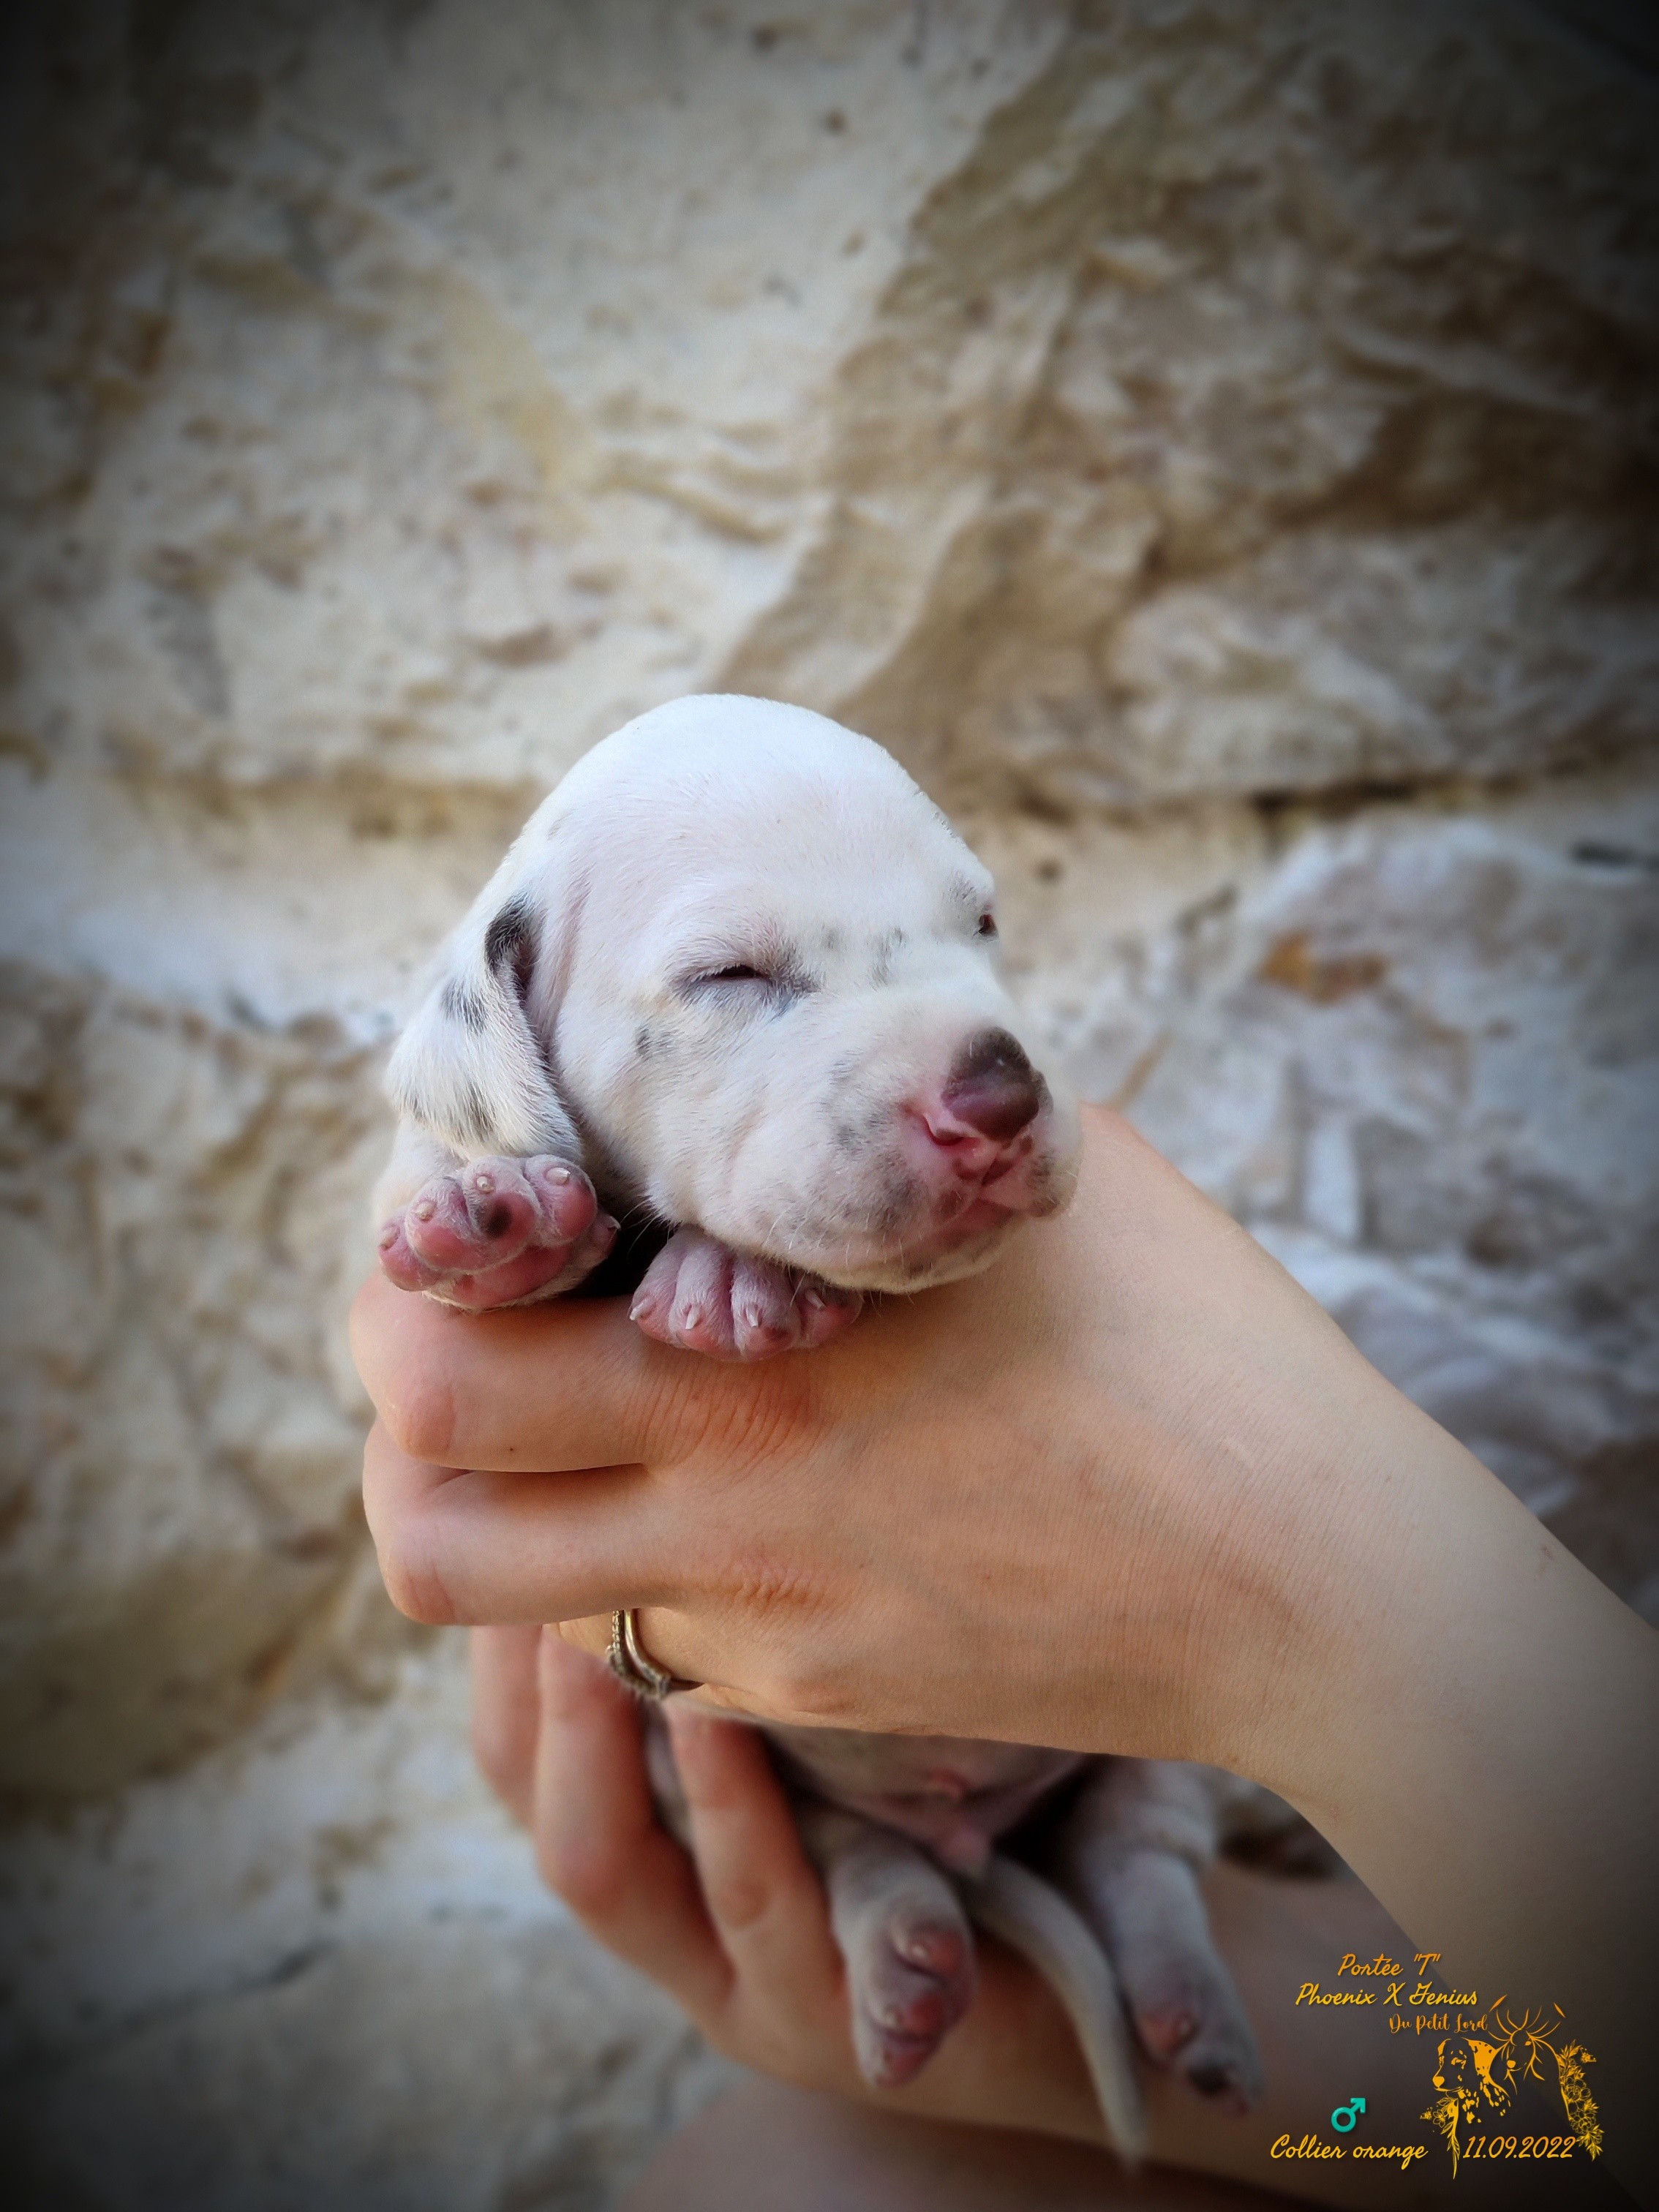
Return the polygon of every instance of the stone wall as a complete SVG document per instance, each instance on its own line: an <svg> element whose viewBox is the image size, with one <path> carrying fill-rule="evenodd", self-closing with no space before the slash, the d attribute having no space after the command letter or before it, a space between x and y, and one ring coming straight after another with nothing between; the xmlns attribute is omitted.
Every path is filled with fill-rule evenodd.
<svg viewBox="0 0 1659 2212"><path fill-rule="evenodd" d="M354 1492L362 1406L339 1340L384 1125L374 1077L410 977L547 781L629 714L690 690L757 690L825 708L883 739L958 817L1002 880L1012 964L1086 1092L1114 1100L1285 1259L1384 1368L1460 1433L1614 1586L1659 1618L1659 1091L1658 95L1639 10L1442 0L825 0L809 8L535 0L70 0L17 11L8 30L3 928L7 1462L0 1490L0 1793L8 1809L3 2117L48 2202L91 2206L593 2206L719 2075L665 2004L595 1953L545 1899L465 1767L454 1650L401 1627L377 1593Z"/></svg>

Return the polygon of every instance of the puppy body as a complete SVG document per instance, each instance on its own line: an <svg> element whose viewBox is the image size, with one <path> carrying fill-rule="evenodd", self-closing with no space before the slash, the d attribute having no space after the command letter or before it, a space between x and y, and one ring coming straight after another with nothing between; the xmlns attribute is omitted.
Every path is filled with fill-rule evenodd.
<svg viewBox="0 0 1659 2212"><path fill-rule="evenodd" d="M387 1072L401 1132L375 1198L386 1270L402 1285L477 1310L556 1296L580 1284L611 1250L619 1220L648 1218L671 1233L636 1288L633 1317L659 1340L721 1358L754 1358L823 1343L853 1322L867 1294L916 1291L985 1267L1018 1224L1063 1207L1076 1180L1077 1117L996 974L992 881L935 808L882 749L805 710L744 698L694 698L645 715L591 751L538 810L453 938ZM1249 2102L1260 2073L1249 2029L1209 1936L1197 1882L1231 1822L1293 1824L1276 1800L1211 1770L993 1744L784 1729L769 1731L823 1878L848 1973L858 2057L872 2083L900 2083L922 2065L972 1996L973 1947L965 1907L1034 1955L1071 2000L1116 2136L1133 2149L1139 2124L1108 1958L1142 2049L1211 2095ZM1031 1836L1047 1810L1047 1887L995 1850L1018 1830ZM661 1730L649 1739L659 1795L672 1820L678 1793Z"/></svg>

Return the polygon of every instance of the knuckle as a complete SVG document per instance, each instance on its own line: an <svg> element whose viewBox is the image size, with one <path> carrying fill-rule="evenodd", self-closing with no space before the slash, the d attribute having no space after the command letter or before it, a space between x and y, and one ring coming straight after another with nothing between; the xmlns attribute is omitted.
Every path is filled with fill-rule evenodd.
<svg viewBox="0 0 1659 2212"><path fill-rule="evenodd" d="M540 1878L586 1924L600 1929L617 1918L626 1893L628 1875L614 1853L592 1847L579 1838L543 1833L537 1838L536 1858Z"/></svg>
<svg viewBox="0 0 1659 2212"><path fill-rule="evenodd" d="M778 1557L769 1547L730 1546L724 1555L708 1561L711 1580L720 1595L750 1626L752 1632L786 1651L793 1651L809 1619L819 1610L817 1583L797 1563Z"/></svg>
<svg viewBox="0 0 1659 2212"><path fill-rule="evenodd" d="M709 1427L706 1367L710 1364L682 1356L653 1362L647 1369L641 1410L646 1460L659 1463L669 1457L687 1457L702 1447Z"/></svg>
<svg viewBox="0 0 1659 2212"><path fill-rule="evenodd" d="M442 1627L459 1625L459 1614L432 1554L423 1515L405 1516L394 1528L382 1532L377 1539L377 1555L383 1581L393 1606L406 1617L423 1626Z"/></svg>
<svg viewBox="0 0 1659 2212"><path fill-rule="evenodd" d="M819 1419L819 1391L811 1371L811 1362L805 1358L784 1357L750 1370L748 1389L727 1394L728 1444L751 1462L767 1459L784 1449L797 1446L812 1433Z"/></svg>
<svg viewBox="0 0 1659 2212"><path fill-rule="evenodd" d="M457 1431L457 1409L454 1392L447 1378L428 1367L416 1367L395 1377L380 1412L384 1425L400 1449L411 1458L431 1465L447 1466Z"/></svg>
<svg viewBox="0 0 1659 2212"><path fill-rule="evenodd" d="M769 1887L761 1877L739 1868L731 1868L712 1874L705 1868L702 1871L703 1890L709 1911L719 1925L739 1935L752 1929L764 1917L771 1900Z"/></svg>
<svg viewBox="0 0 1659 2212"><path fill-rule="evenodd" d="M863 1709L846 1684L824 1673L793 1668L774 1678L769 1698L775 1709L809 1724L827 1727L858 1729L865 1717Z"/></svg>
<svg viewBox="0 0 1659 2212"><path fill-rule="evenodd" d="M769 1710L811 1725L857 1729L867 1725L867 1710L856 1693L854 1669L846 1658L833 1657L804 1618L799 1615L765 1675L764 1692Z"/></svg>

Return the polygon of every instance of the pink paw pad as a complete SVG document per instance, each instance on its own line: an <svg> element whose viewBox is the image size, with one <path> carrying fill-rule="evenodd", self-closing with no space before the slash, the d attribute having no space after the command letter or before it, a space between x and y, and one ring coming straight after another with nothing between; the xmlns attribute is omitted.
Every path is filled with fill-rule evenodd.
<svg viewBox="0 0 1659 2212"><path fill-rule="evenodd" d="M646 1334L665 1344L728 1360L756 1361L784 1351L821 1345L858 1317L861 1297L745 1255L735 1254L696 1230L678 1231L648 1268L632 1304L631 1316Z"/></svg>
<svg viewBox="0 0 1659 2212"><path fill-rule="evenodd" d="M1200 2096L1238 2114L1250 2110L1261 2091L1260 2062L1249 2028L1230 1984L1205 1971L1205 1961L1170 1960L1151 1986L1138 1978L1125 1977L1125 1993L1139 2039L1152 2058L1182 2073Z"/></svg>
<svg viewBox="0 0 1659 2212"><path fill-rule="evenodd" d="M525 1159L487 1156L428 1181L402 1211L385 1224L380 1240L380 1263L391 1280L405 1289L424 1291L449 1303L476 1309L509 1304L579 1281L607 1252L617 1232L616 1221L600 1213L592 1184L579 1167L545 1154Z"/></svg>
<svg viewBox="0 0 1659 2212"><path fill-rule="evenodd" d="M874 2087L896 2087L909 2081L921 2070L971 2002L975 1978L972 1944L964 1929L950 1923L915 1922L899 1911L858 1960L850 1962L855 2049L861 2071Z"/></svg>

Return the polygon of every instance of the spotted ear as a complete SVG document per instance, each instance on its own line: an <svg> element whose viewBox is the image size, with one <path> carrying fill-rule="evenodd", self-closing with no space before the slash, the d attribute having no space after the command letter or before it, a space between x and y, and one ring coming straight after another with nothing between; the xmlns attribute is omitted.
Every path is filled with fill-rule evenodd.
<svg viewBox="0 0 1659 2212"><path fill-rule="evenodd" d="M580 1157L578 1132L556 1090L544 1044L556 1004L562 957L564 889L544 833L532 838L533 820L453 936L441 956L438 976L398 1042L386 1072L386 1091L399 1114L434 1134L465 1157L492 1152L524 1158L544 1152Z"/></svg>

